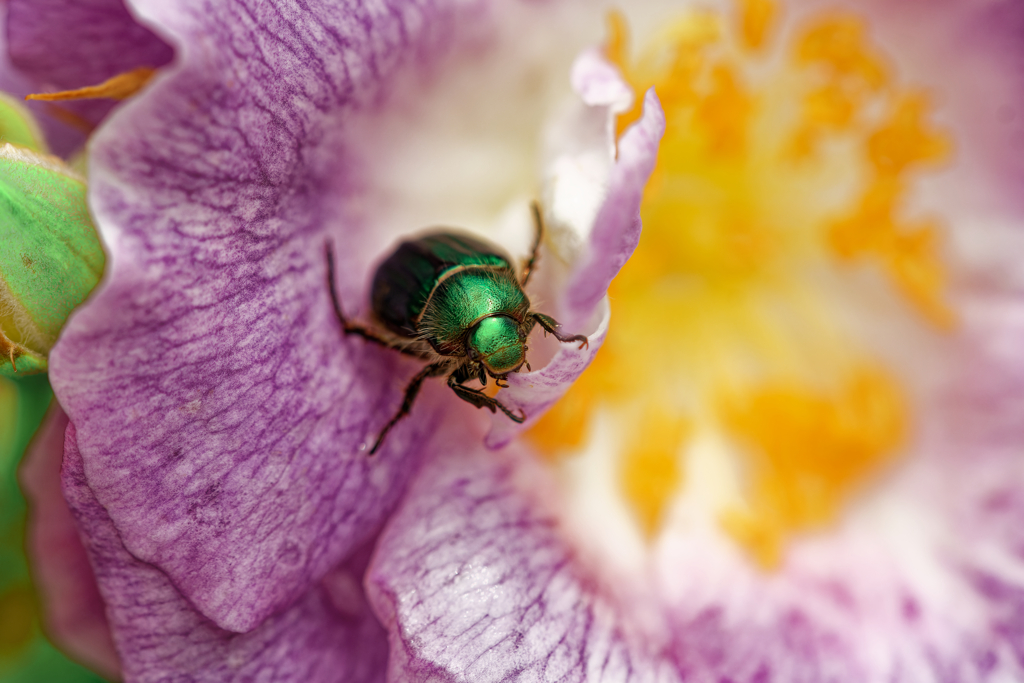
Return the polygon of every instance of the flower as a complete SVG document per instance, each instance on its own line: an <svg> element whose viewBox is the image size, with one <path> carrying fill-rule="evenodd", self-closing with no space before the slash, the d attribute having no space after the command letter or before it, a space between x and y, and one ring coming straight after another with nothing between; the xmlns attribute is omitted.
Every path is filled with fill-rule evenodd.
<svg viewBox="0 0 1024 683"><path fill-rule="evenodd" d="M1007 452L1018 446L1014 349L1012 268L980 277L1012 255L1012 228L1001 233L979 209L995 204L962 191L945 215L960 260L896 261L890 252L847 239L857 214L836 216L830 236L838 256L870 258L877 270L842 303L868 311L921 344L898 372L842 361L837 394L740 377L739 391L717 394L719 375L673 394L679 374L663 353L687 368L686 339L666 305L664 330L626 324L626 344L607 348L628 361L576 422L596 425L582 457L566 460L565 427L532 438L562 464L542 465L499 417L486 440L503 451L484 452L480 416L433 387L373 461L359 450L391 412L415 364L341 336L331 313L320 254L327 234L341 247L338 288L349 314L362 314L369 260L384 253L390 236L438 219L471 226L507 221L508 234L523 233L528 197L539 187L554 233L544 265L563 323L591 331L592 349L616 320L587 318L637 240L636 210L661 128L656 99L647 96L640 121L614 142L609 115L626 108L627 88L601 54L585 51L572 70L578 101L553 125L542 186L516 150L522 138L488 139L480 130L538 131L548 109L511 109L509 101L545 102L550 53L531 63L530 37L559 5L516 8L420 3L276 6L139 2L133 8L175 46L178 61L102 127L92 143L91 200L96 222L110 250L108 277L91 302L73 317L51 357L55 390L71 421L64 450L63 488L91 557L126 677L326 679L410 679L466 680L620 678L787 680L977 679L1019 675L1012 525L1019 474ZM697 414L677 419L687 405L699 406L765 452L763 434L796 434L756 420L780 406L822 417L824 436L851 443L834 395L850 398L857 434L882 409L868 454L896 450L906 405L922 421L902 450L915 456L885 476L873 505L826 504L824 517L783 514L766 528L745 512L671 526L679 478L661 456L703 435L686 459L692 491L716 493L725 450ZM682 110L711 132L697 142L732 155L748 102L728 69L711 70L695 110L684 89L665 88L658 59L636 65L613 38L607 53L633 86L660 85L670 118ZM1002 73L974 51L970 29L1000 36L975 9L952 3L938 21L908 10L860 6L874 21L912 22L927 53L935 32L954 31L972 73ZM537 416L590 361L577 350L560 347L541 371L511 377L502 399ZM951 119L957 147L978 161L954 167L946 191L991 177L1005 183L1011 165L968 127L973 111ZM705 179L671 128L644 208L694 194L671 183ZM701 68L714 23L661 16L678 69ZM872 50L851 53L864 59L815 101L834 105L877 80ZM751 54L766 49L771 3L746 2L742 38ZM842 163L860 158L825 122L795 140L809 154L822 139L838 148ZM627 319L665 283L655 280L612 301ZM840 22L818 61L837 70L832 45L871 46ZM609 399L653 398L636 433ZM943 303L960 315L961 331L947 341L912 315L946 324ZM638 450L624 496L615 489L615 452ZM949 290L921 286L920 271L951 273ZM655 262L678 245L666 239L639 277L662 275ZM749 508L762 514L779 489L768 486ZM483 140L505 164L478 167ZM526 56L521 70L503 58L505 48ZM913 295L899 309L892 283ZM782 177L767 175L768 188L787 191ZM687 247L701 246L697 235L679 231ZM454 132L434 122L458 116ZM776 368L753 353L759 372ZM828 526L808 537L808 521Z"/></svg>

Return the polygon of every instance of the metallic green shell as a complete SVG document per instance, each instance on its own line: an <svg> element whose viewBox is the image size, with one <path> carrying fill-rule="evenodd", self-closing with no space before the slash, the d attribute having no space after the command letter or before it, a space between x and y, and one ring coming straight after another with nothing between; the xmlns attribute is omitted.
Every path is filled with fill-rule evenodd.
<svg viewBox="0 0 1024 683"><path fill-rule="evenodd" d="M374 313L387 328L399 335L413 337L419 335L418 322L429 298L438 282L451 270L463 266L482 266L512 270L510 260L496 247L466 234L447 232L438 232L405 241L378 267L372 286L372 305Z"/></svg>
<svg viewBox="0 0 1024 683"><path fill-rule="evenodd" d="M441 355L459 355L465 352L466 334L483 318L494 315L506 315L522 325L529 311L530 303L510 267L501 269L485 266L461 266L438 283L424 310L419 326L420 334Z"/></svg>
<svg viewBox="0 0 1024 683"><path fill-rule="evenodd" d="M482 317L502 313L522 322L529 311L529 301L520 286L510 259L498 248L477 238L462 233L438 232L403 242L378 268L372 286L372 304L375 315L392 333L411 338L423 338L441 355L461 355L465 353L465 335Z"/></svg>

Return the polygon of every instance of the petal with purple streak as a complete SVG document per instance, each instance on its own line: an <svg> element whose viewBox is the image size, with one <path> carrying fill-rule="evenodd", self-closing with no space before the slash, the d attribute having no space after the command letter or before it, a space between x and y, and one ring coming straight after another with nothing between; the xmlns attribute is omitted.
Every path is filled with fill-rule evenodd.
<svg viewBox="0 0 1024 683"><path fill-rule="evenodd" d="M380 539L365 583L371 603L390 635L389 681L499 681L584 680L588 674L606 674L611 679L626 680L628 672L651 675L655 672L625 641L608 602L595 594L559 534L543 502L524 495L515 482L523 467L535 474L515 447L497 453L465 452L462 444L452 443L448 456L426 468Z"/></svg>
<svg viewBox="0 0 1024 683"><path fill-rule="evenodd" d="M432 427L429 411L390 438L377 458L367 459L364 451L393 395L388 380L400 364L390 353L344 338L330 308L324 256L325 235L345 229L345 240L335 240L341 263L359 262L359 229L331 213L338 198L322 189L344 164L344 149L321 143L346 112L369 106L399 66L429 55L449 16L428 4L219 3L214 6L139 2L136 11L164 27L182 47L180 65L119 111L98 133L92 144L91 201L98 229L109 250L107 277L91 301L70 320L51 357L53 386L77 430L86 479L132 555L157 566L198 609L222 628L245 632L307 592L308 586L370 537L398 498L417 461L416 447Z"/></svg>
<svg viewBox="0 0 1024 683"><path fill-rule="evenodd" d="M63 472L63 490L82 533L106 603L126 681L183 680L234 681L261 680L308 682L345 680L357 683L380 681L387 655L386 641L358 586L359 566L338 568L286 609L270 617L249 633L240 634L220 629L198 612L159 569L140 561L126 551L110 518L88 485L72 427L68 431Z"/></svg>
<svg viewBox="0 0 1024 683"><path fill-rule="evenodd" d="M61 491L60 473L64 447L64 435L69 420L55 403L35 437L24 458L20 473L23 490L29 504L29 517L27 523L27 554L32 560L33 577L40 591L47 632L54 641L73 657L111 679L120 677L120 665L114 647L102 597L99 593L94 575L73 518Z"/></svg>
<svg viewBox="0 0 1024 683"><path fill-rule="evenodd" d="M797 610L764 616L764 623L731 623L712 607L688 621L671 624L657 609L624 608L595 574L591 574L568 541L556 514L557 488L526 452L513 448L497 453L461 452L454 443L446 456L426 468L381 537L367 577L367 590L374 608L391 635L390 681L595 681L774 680L799 681L856 681L861 671L849 658L841 629L815 624Z"/></svg>

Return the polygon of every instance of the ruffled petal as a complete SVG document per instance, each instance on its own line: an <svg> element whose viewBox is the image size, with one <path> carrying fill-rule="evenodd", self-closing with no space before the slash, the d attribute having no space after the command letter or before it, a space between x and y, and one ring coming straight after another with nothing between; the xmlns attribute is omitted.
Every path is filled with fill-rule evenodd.
<svg viewBox="0 0 1024 683"><path fill-rule="evenodd" d="M54 389L75 426L86 478L131 555L160 568L195 607L222 628L244 632L306 593L308 587L375 532L415 468L418 448L433 427L429 414L389 439L381 455L367 459L366 448L393 396L388 380L400 365L393 354L344 337L331 309L324 253L326 235L346 231L336 240L341 288L352 287L354 263L365 269L366 256L357 249L361 227L338 217L337 179L347 177L343 146L321 144L358 107L368 107L398 67L427 56L443 34L446 14L429 3L344 4L224 3L213 6L161 2L137 3L137 12L164 27L180 46L181 64L118 112L92 141L91 204L109 255L106 279L89 303L73 316L51 356Z"/></svg>
<svg viewBox="0 0 1024 683"><path fill-rule="evenodd" d="M33 577L39 589L44 611L46 629L51 638L73 657L111 679L120 677L120 665L114 646L104 604L97 587L96 580L67 503L61 493L60 475L67 418L59 406L54 405L36 435L23 461L20 476L24 493L29 503L29 517L27 523L27 553L32 560Z"/></svg>
<svg viewBox="0 0 1024 683"><path fill-rule="evenodd" d="M640 120L625 132L618 142L618 155L608 180L608 193L597 215L587 248L583 254L566 291L564 305L569 321L578 322L584 320L605 295L611 282L636 248L641 235L640 204L645 186L654 167L659 143L665 128L664 115L652 88L645 96L644 113Z"/></svg>
<svg viewBox="0 0 1024 683"><path fill-rule="evenodd" d="M385 636L362 597L358 582L359 567L342 567L329 574L322 584L312 587L290 607L273 616L249 633L239 634L220 629L195 610L160 570L135 558L126 551L111 520L87 483L73 425L68 431L62 475L63 490L81 530L107 606L126 681L190 680L203 681L237 681L262 680L308 682L345 680L357 683L380 681L387 655Z"/></svg>
<svg viewBox="0 0 1024 683"><path fill-rule="evenodd" d="M538 371L511 375L499 398L509 407L523 411L529 418L522 426L496 415L485 443L491 448L501 448L543 415L568 389L591 362L603 343L610 315L608 304L598 307L611 282L637 246L641 233L640 206L644 187L654 167L658 147L666 122L654 91L646 93L643 116L615 142L615 115L629 106L631 92L614 68L593 49L582 54L573 67L573 87L580 97L577 113L570 117L577 132L566 137L568 149L564 155L554 154L551 206L557 220L589 228L561 301L562 332L574 333L592 322L596 308L599 312L596 329L588 334L589 345L581 350L577 344L562 344L550 362ZM568 197L564 194L595 186L601 192L590 207L586 191L582 200ZM590 174L606 170L606 176L578 180L576 176Z"/></svg>

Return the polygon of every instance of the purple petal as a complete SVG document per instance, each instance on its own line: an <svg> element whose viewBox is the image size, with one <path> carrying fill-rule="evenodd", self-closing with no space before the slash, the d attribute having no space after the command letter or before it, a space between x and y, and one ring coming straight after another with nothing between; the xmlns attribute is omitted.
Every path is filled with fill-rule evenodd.
<svg viewBox="0 0 1024 683"><path fill-rule="evenodd" d="M27 106L36 117L42 129L50 150L64 156L82 144L85 138L84 134L46 115L41 102L26 102ZM20 99L36 90L29 78L19 71L11 64L6 46L6 13L0 9L0 90L16 98Z"/></svg>
<svg viewBox="0 0 1024 683"><path fill-rule="evenodd" d="M462 444L452 443L447 457L425 469L381 537L365 583L372 606L389 632L392 655L389 673L390 681L491 681L582 680L588 670L587 639L592 638L599 672L618 675L639 664L616 630L613 616L599 598L583 588L586 578L576 575L571 553L554 531L553 519L541 511L542 506L520 493L514 482L521 459L513 455L514 448L494 453L464 453Z"/></svg>
<svg viewBox="0 0 1024 683"><path fill-rule="evenodd" d="M598 213L587 248L581 258L567 289L563 306L566 312L566 324L580 324L590 315L599 301L606 295L609 285L633 252L639 242L641 230L640 205L644 188L655 164L659 143L665 128L664 115L652 88L645 96L644 113L640 120L626 131L618 142L618 155L608 182L608 194Z"/></svg>
<svg viewBox="0 0 1024 683"><path fill-rule="evenodd" d="M388 653L384 634L360 595L358 566L339 568L285 610L273 616L249 633L239 634L220 629L196 611L159 569L140 561L126 551L108 515L87 484L73 426L68 431L62 476L64 493L81 530L107 606L126 681L188 680L217 681L262 680L308 682L343 680L358 683L380 681Z"/></svg>
<svg viewBox="0 0 1024 683"><path fill-rule="evenodd" d="M641 234L640 204L644 187L654 167L659 143L665 127L665 117L653 89L646 94L643 117L623 134L617 145L618 154L610 168L606 192L589 235L589 240L574 269L561 307L563 332L574 333L592 321L595 309L606 294L612 280L636 248ZM513 374L508 380L509 387L500 392L501 401L514 410L522 410L529 418L520 426L497 414L485 442L489 448L501 448L538 419L563 395L591 362L603 343L608 324L609 308L604 306L600 314L597 330L590 334L588 348L580 349L577 344L562 344L550 362L537 372ZM612 109L628 90L615 71L591 51L580 57L574 70L574 86L586 106ZM614 153L614 116L606 116L605 137L591 143L610 147Z"/></svg>
<svg viewBox="0 0 1024 683"><path fill-rule="evenodd" d="M687 623L672 625L661 621L656 608L653 629L619 606L567 542L558 518L552 514L558 490L527 454L510 449L496 453L460 452L460 444L452 443L447 456L427 467L382 535L366 581L372 605L390 633L392 657L389 681L486 681L715 680L855 681L857 671L843 654L840 637L794 613L760 627L731 625L711 609ZM831 669L836 674L831 679L812 675Z"/></svg>
<svg viewBox="0 0 1024 683"><path fill-rule="evenodd" d="M970 95L962 99L974 105L970 110L957 112L963 117L961 126L969 129L973 137L982 136L983 151L995 161L988 165L995 173L991 180L1014 209L1024 212L1024 197L1020 190L1024 185L1024 4L1011 0L978 5L976 15L959 27L956 43L964 47L956 52L975 56L961 80L965 86L980 73L998 73L1002 78L996 83L988 83L982 99L973 101ZM985 102L986 106L978 106L979 101Z"/></svg>
<svg viewBox="0 0 1024 683"><path fill-rule="evenodd" d="M7 32L8 50L12 64L35 82L35 92L71 89L98 84L116 75L140 67L162 67L173 59L173 51L169 45L133 18L121 0L7 0ZM115 105L115 101L64 102L60 107L75 114L96 125ZM51 118L52 106L35 106L36 111L45 119ZM60 148L65 140L54 140L60 154L70 151Z"/></svg>
<svg viewBox="0 0 1024 683"><path fill-rule="evenodd" d="M173 56L173 50L149 29L136 22L121 0L8 0L8 47L12 63L39 83L61 89L80 87L99 83L113 76L140 66L159 67L169 63Z"/></svg>
<svg viewBox="0 0 1024 683"><path fill-rule="evenodd" d="M183 48L180 66L122 109L98 133L92 144L91 200L97 225L109 250L106 282L70 321L51 356L52 385L76 427L87 481L132 555L163 570L182 594L220 627L244 632L306 593L309 585L373 535L416 467L418 448L434 427L429 408L389 437L383 452L370 460L365 449L396 404L395 377L414 374L417 365L359 340L345 340L330 306L324 254L325 236L333 233L339 261L338 285L344 301L351 301L367 268L359 226L339 216L338 204L358 170L347 168L344 144L326 144L346 118L378 96L399 67L429 56L449 17L429 4L217 3L211 6L153 1L136 8L166 26Z"/></svg>
<svg viewBox="0 0 1024 683"><path fill-rule="evenodd" d="M94 575L73 518L60 488L60 472L64 449L64 436L68 421L62 410L54 404L26 454L20 472L23 491L29 503L29 516L27 526L27 553L32 561L33 577L41 595L47 634L68 654L109 678L120 678L120 668L102 598L99 593Z"/></svg>

